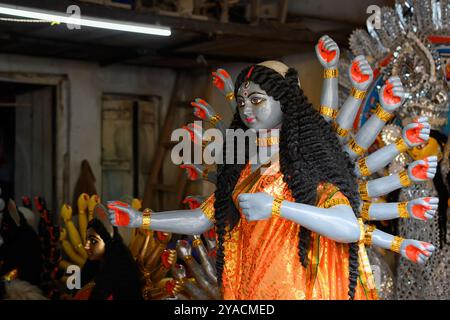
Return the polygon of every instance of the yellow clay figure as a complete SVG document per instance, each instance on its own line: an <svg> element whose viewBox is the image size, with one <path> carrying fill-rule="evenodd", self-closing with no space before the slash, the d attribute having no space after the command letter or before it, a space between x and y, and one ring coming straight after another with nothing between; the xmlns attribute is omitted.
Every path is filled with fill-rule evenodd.
<svg viewBox="0 0 450 320"><path fill-rule="evenodd" d="M70 259L72 262L80 266L84 265L85 259L86 258L81 257L75 250L71 244L67 239L67 230L64 228L61 229L60 238L60 242L63 249L66 254Z"/></svg>
<svg viewBox="0 0 450 320"><path fill-rule="evenodd" d="M87 259L87 254L83 246L80 235L74 224L72 220L72 208L68 205L66 204L62 206L61 212L61 216L63 217L67 230L69 238L69 239L75 250L83 259Z"/></svg>
<svg viewBox="0 0 450 320"><path fill-rule="evenodd" d="M92 195L89 200L88 207L89 213L88 217L88 221L90 221L93 219L94 215L94 209L96 205L100 203L100 197L97 195Z"/></svg>
<svg viewBox="0 0 450 320"><path fill-rule="evenodd" d="M420 160L430 156L437 156L439 162L442 158L442 152L439 144L436 139L430 136L430 137L427 143L410 149L408 150L408 154L415 160Z"/></svg>
<svg viewBox="0 0 450 320"><path fill-rule="evenodd" d="M82 243L84 246L86 242L87 224L88 223L87 216L87 212L89 200L89 195L85 193L83 193L78 197L78 201L79 219L78 217L79 229Z"/></svg>

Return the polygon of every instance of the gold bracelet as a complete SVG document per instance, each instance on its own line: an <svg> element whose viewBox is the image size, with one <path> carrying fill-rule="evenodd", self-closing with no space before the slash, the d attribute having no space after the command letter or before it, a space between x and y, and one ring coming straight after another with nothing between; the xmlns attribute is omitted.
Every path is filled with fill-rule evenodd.
<svg viewBox="0 0 450 320"><path fill-rule="evenodd" d="M392 114L386 111L382 108L380 104L377 104L376 111L375 109L374 115L378 117L378 118L384 122L388 122L390 120L394 117L394 114Z"/></svg>
<svg viewBox="0 0 450 320"><path fill-rule="evenodd" d="M234 100L235 97L234 92L230 92L226 94L226 98L229 102L230 101Z"/></svg>
<svg viewBox="0 0 450 320"><path fill-rule="evenodd" d="M370 216L369 211L372 204L371 202L363 202L363 207L362 205L361 213L360 215L363 220L368 221L370 220Z"/></svg>
<svg viewBox="0 0 450 320"><path fill-rule="evenodd" d="M202 244L202 240L199 238L195 239L194 239L192 243L193 248L194 247L198 247Z"/></svg>
<svg viewBox="0 0 450 320"><path fill-rule="evenodd" d="M399 175L400 182L403 187L406 187L411 185L411 180L409 178L407 171L403 170L405 171L400 172Z"/></svg>
<svg viewBox="0 0 450 320"><path fill-rule="evenodd" d="M348 199L344 198L339 198L341 199L330 199L324 202L324 204L320 207L326 208L330 208L339 205L345 205L350 206L350 203Z"/></svg>
<svg viewBox="0 0 450 320"><path fill-rule="evenodd" d="M144 208L142 219L142 224L141 228L145 229L149 229L151 224L151 210L147 208L145 210Z"/></svg>
<svg viewBox="0 0 450 320"><path fill-rule="evenodd" d="M337 123L333 123L332 126L335 131L337 134L339 136L344 138L344 137L348 136L349 132L349 130L341 128Z"/></svg>
<svg viewBox="0 0 450 320"><path fill-rule="evenodd" d="M370 176L372 174L367 166L366 160L367 158L365 157L358 160L359 169L362 176Z"/></svg>
<svg viewBox="0 0 450 320"><path fill-rule="evenodd" d="M220 120L221 122L221 118L220 115L216 114L217 115L212 116L209 121L213 126L217 126L216 125Z"/></svg>
<svg viewBox="0 0 450 320"><path fill-rule="evenodd" d="M331 108L327 106L323 106L322 104L319 109L319 113L324 116L331 117L329 118L335 119L337 115L337 110Z"/></svg>
<svg viewBox="0 0 450 320"><path fill-rule="evenodd" d="M404 141L402 138L399 138L395 143L396 146L399 152L402 153L408 150L409 148L409 147Z"/></svg>
<svg viewBox="0 0 450 320"><path fill-rule="evenodd" d="M187 255L182 259L186 262L190 262L189 261L193 260L193 259L192 255Z"/></svg>
<svg viewBox="0 0 450 320"><path fill-rule="evenodd" d="M356 154L360 156L364 154L367 150L357 144L355 140L353 138L349 141L348 145L351 150Z"/></svg>
<svg viewBox="0 0 450 320"><path fill-rule="evenodd" d="M281 205L284 200L283 198L274 198L272 206L272 216L275 216L280 217L281 212Z"/></svg>
<svg viewBox="0 0 450 320"><path fill-rule="evenodd" d="M410 218L410 216L407 209L408 202L400 202L398 203L398 207L399 217L402 218Z"/></svg>
<svg viewBox="0 0 450 320"><path fill-rule="evenodd" d="M391 248L390 246L391 251L398 253L400 253L401 246L404 239L398 236L395 236L391 244Z"/></svg>
<svg viewBox="0 0 450 320"><path fill-rule="evenodd" d="M367 182L363 182L359 183L359 193L363 201L367 201L371 199L370 198L368 194L367 187Z"/></svg>
<svg viewBox="0 0 450 320"><path fill-rule="evenodd" d="M211 222L215 224L215 212L214 207L209 204L208 201L204 201L200 206L200 208L203 213Z"/></svg>
<svg viewBox="0 0 450 320"><path fill-rule="evenodd" d="M338 70L339 69L324 69L324 78L327 79L333 78L337 78L339 73Z"/></svg>
<svg viewBox="0 0 450 320"><path fill-rule="evenodd" d="M366 91L364 91L357 89L353 87L351 90L351 96L352 96L356 99L363 100L366 94Z"/></svg>
<svg viewBox="0 0 450 320"><path fill-rule="evenodd" d="M376 231L376 226L374 225L368 225L366 229L365 230L364 239L364 243L365 245L370 247L372 244L372 235L374 231L375 229Z"/></svg>

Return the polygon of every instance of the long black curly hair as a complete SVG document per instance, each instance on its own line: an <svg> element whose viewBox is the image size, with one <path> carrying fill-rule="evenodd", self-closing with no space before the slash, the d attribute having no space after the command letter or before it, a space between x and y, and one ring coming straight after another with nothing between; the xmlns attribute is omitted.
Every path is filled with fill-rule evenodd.
<svg viewBox="0 0 450 320"><path fill-rule="evenodd" d="M242 70L235 83L235 94L244 81L251 81L259 85L270 96L280 102L283 115L283 120L280 132L280 169L284 176L284 180L291 191L296 202L315 205L317 201L317 188L320 183L327 182L334 184L348 198L355 213L359 211L359 200L356 177L354 173L354 166L346 154L341 150L341 146L332 128L313 107L308 101L299 85L297 71L290 67L284 77L273 69L260 65L254 65ZM222 285L222 276L224 265L224 242L228 227L231 231L240 219L239 212L232 201L232 193L245 164L223 164L218 166L217 188L215 192L215 211L216 229L218 240L216 265L219 284ZM358 275L358 245L352 242L349 246L349 293L350 300L354 298ZM308 264L308 251L310 247L311 231L301 226L299 234L299 255L301 263L305 268ZM241 119L238 112L236 112L229 129L247 129ZM223 151L225 159L227 147L224 143ZM235 149L234 156L238 154Z"/></svg>
<svg viewBox="0 0 450 320"><path fill-rule="evenodd" d="M143 286L141 273L131 253L124 243L116 227L114 227L114 232L112 237L108 232L102 222L94 217L88 224L87 229L93 228L98 233L105 243L105 254L102 261L97 261L87 260L83 267L81 275L82 285L94 280L95 285L88 300L106 300L111 294L114 300L143 300L142 291Z"/></svg>

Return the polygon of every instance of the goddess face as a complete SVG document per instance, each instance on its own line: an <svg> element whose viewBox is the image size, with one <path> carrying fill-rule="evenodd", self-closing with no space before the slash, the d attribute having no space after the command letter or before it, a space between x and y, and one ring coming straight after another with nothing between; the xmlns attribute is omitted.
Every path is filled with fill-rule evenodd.
<svg viewBox="0 0 450 320"><path fill-rule="evenodd" d="M283 114L281 110L281 104L272 97L267 94L259 85L250 81L245 81L238 90L236 100L239 113L242 120L248 128L255 129L272 129L278 127L281 123Z"/></svg>
<svg viewBox="0 0 450 320"><path fill-rule="evenodd" d="M87 240L85 245L85 249L88 255L88 259L98 261L103 259L105 252L105 243L98 233L92 228L89 228L87 232Z"/></svg>

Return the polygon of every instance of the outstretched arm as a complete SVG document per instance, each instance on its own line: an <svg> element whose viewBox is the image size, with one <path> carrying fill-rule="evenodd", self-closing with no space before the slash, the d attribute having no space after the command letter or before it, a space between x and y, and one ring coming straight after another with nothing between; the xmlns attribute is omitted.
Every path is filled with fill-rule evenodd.
<svg viewBox="0 0 450 320"><path fill-rule="evenodd" d="M352 62L349 72L350 79L353 86L350 94L344 103L338 114L335 125L335 129L341 142L347 141L351 129L362 101L365 97L366 91L373 79L373 71L364 56L357 56Z"/></svg>
<svg viewBox="0 0 450 320"><path fill-rule="evenodd" d="M321 105L319 111L328 123L336 118L338 107L338 73L339 53L339 49L335 41L326 35L320 38L318 43L315 48L317 57L324 68L324 78L321 96Z"/></svg>
<svg viewBox="0 0 450 320"><path fill-rule="evenodd" d="M437 161L437 156L432 156L424 159L416 161L410 164L407 171L403 171L400 173L391 175L365 182L360 183L359 190L360 195L363 200L368 200L369 198L382 196L405 186L409 186L413 182L420 182L432 179L436 173Z"/></svg>
<svg viewBox="0 0 450 320"><path fill-rule="evenodd" d="M330 200L328 209L326 201L323 208L310 205L287 201L278 202L278 198L274 203L275 198L266 193L243 194L239 195L238 199L240 208L248 221L264 220L272 217L273 207L279 205L279 211L280 217L293 221L312 231L339 242L346 243L358 242L360 234L359 224L352 209L347 200L339 199L340 201Z"/></svg>
<svg viewBox="0 0 450 320"><path fill-rule="evenodd" d="M412 218L426 221L433 218L436 213L438 206L439 199L434 197L428 197L424 198L420 198L405 202L387 203L376 203L364 202L361 211L361 217L365 220L375 221L384 220L389 220L399 218Z"/></svg>
<svg viewBox="0 0 450 320"><path fill-rule="evenodd" d="M411 239L404 239L400 237L394 236L376 229L374 226L369 226L365 225L365 234L364 241L367 246L373 245L382 248L401 254L405 258L415 263L424 264L432 254L435 248L431 243L424 242Z"/></svg>
<svg viewBox="0 0 450 320"><path fill-rule="evenodd" d="M210 229L214 226L213 221L213 217L207 217L201 208L190 210L179 210L146 214L136 210L127 204L119 201L110 201L108 204L109 218L112 224L119 227L138 228L145 228L150 230L182 234L193 235L200 234ZM147 215L144 220L144 215Z"/></svg>
<svg viewBox="0 0 450 320"><path fill-rule="evenodd" d="M236 110L236 101L234 95L234 84L229 73L225 70L220 68L212 73L213 78L212 79L213 84L225 97L229 103L232 113L234 114Z"/></svg>
<svg viewBox="0 0 450 320"><path fill-rule="evenodd" d="M421 117L403 128L402 137L397 141L380 149L366 157L359 159L355 167L355 174L358 176L369 176L373 173L385 167L399 154L410 148L415 147L429 140L430 126L426 117Z"/></svg>

